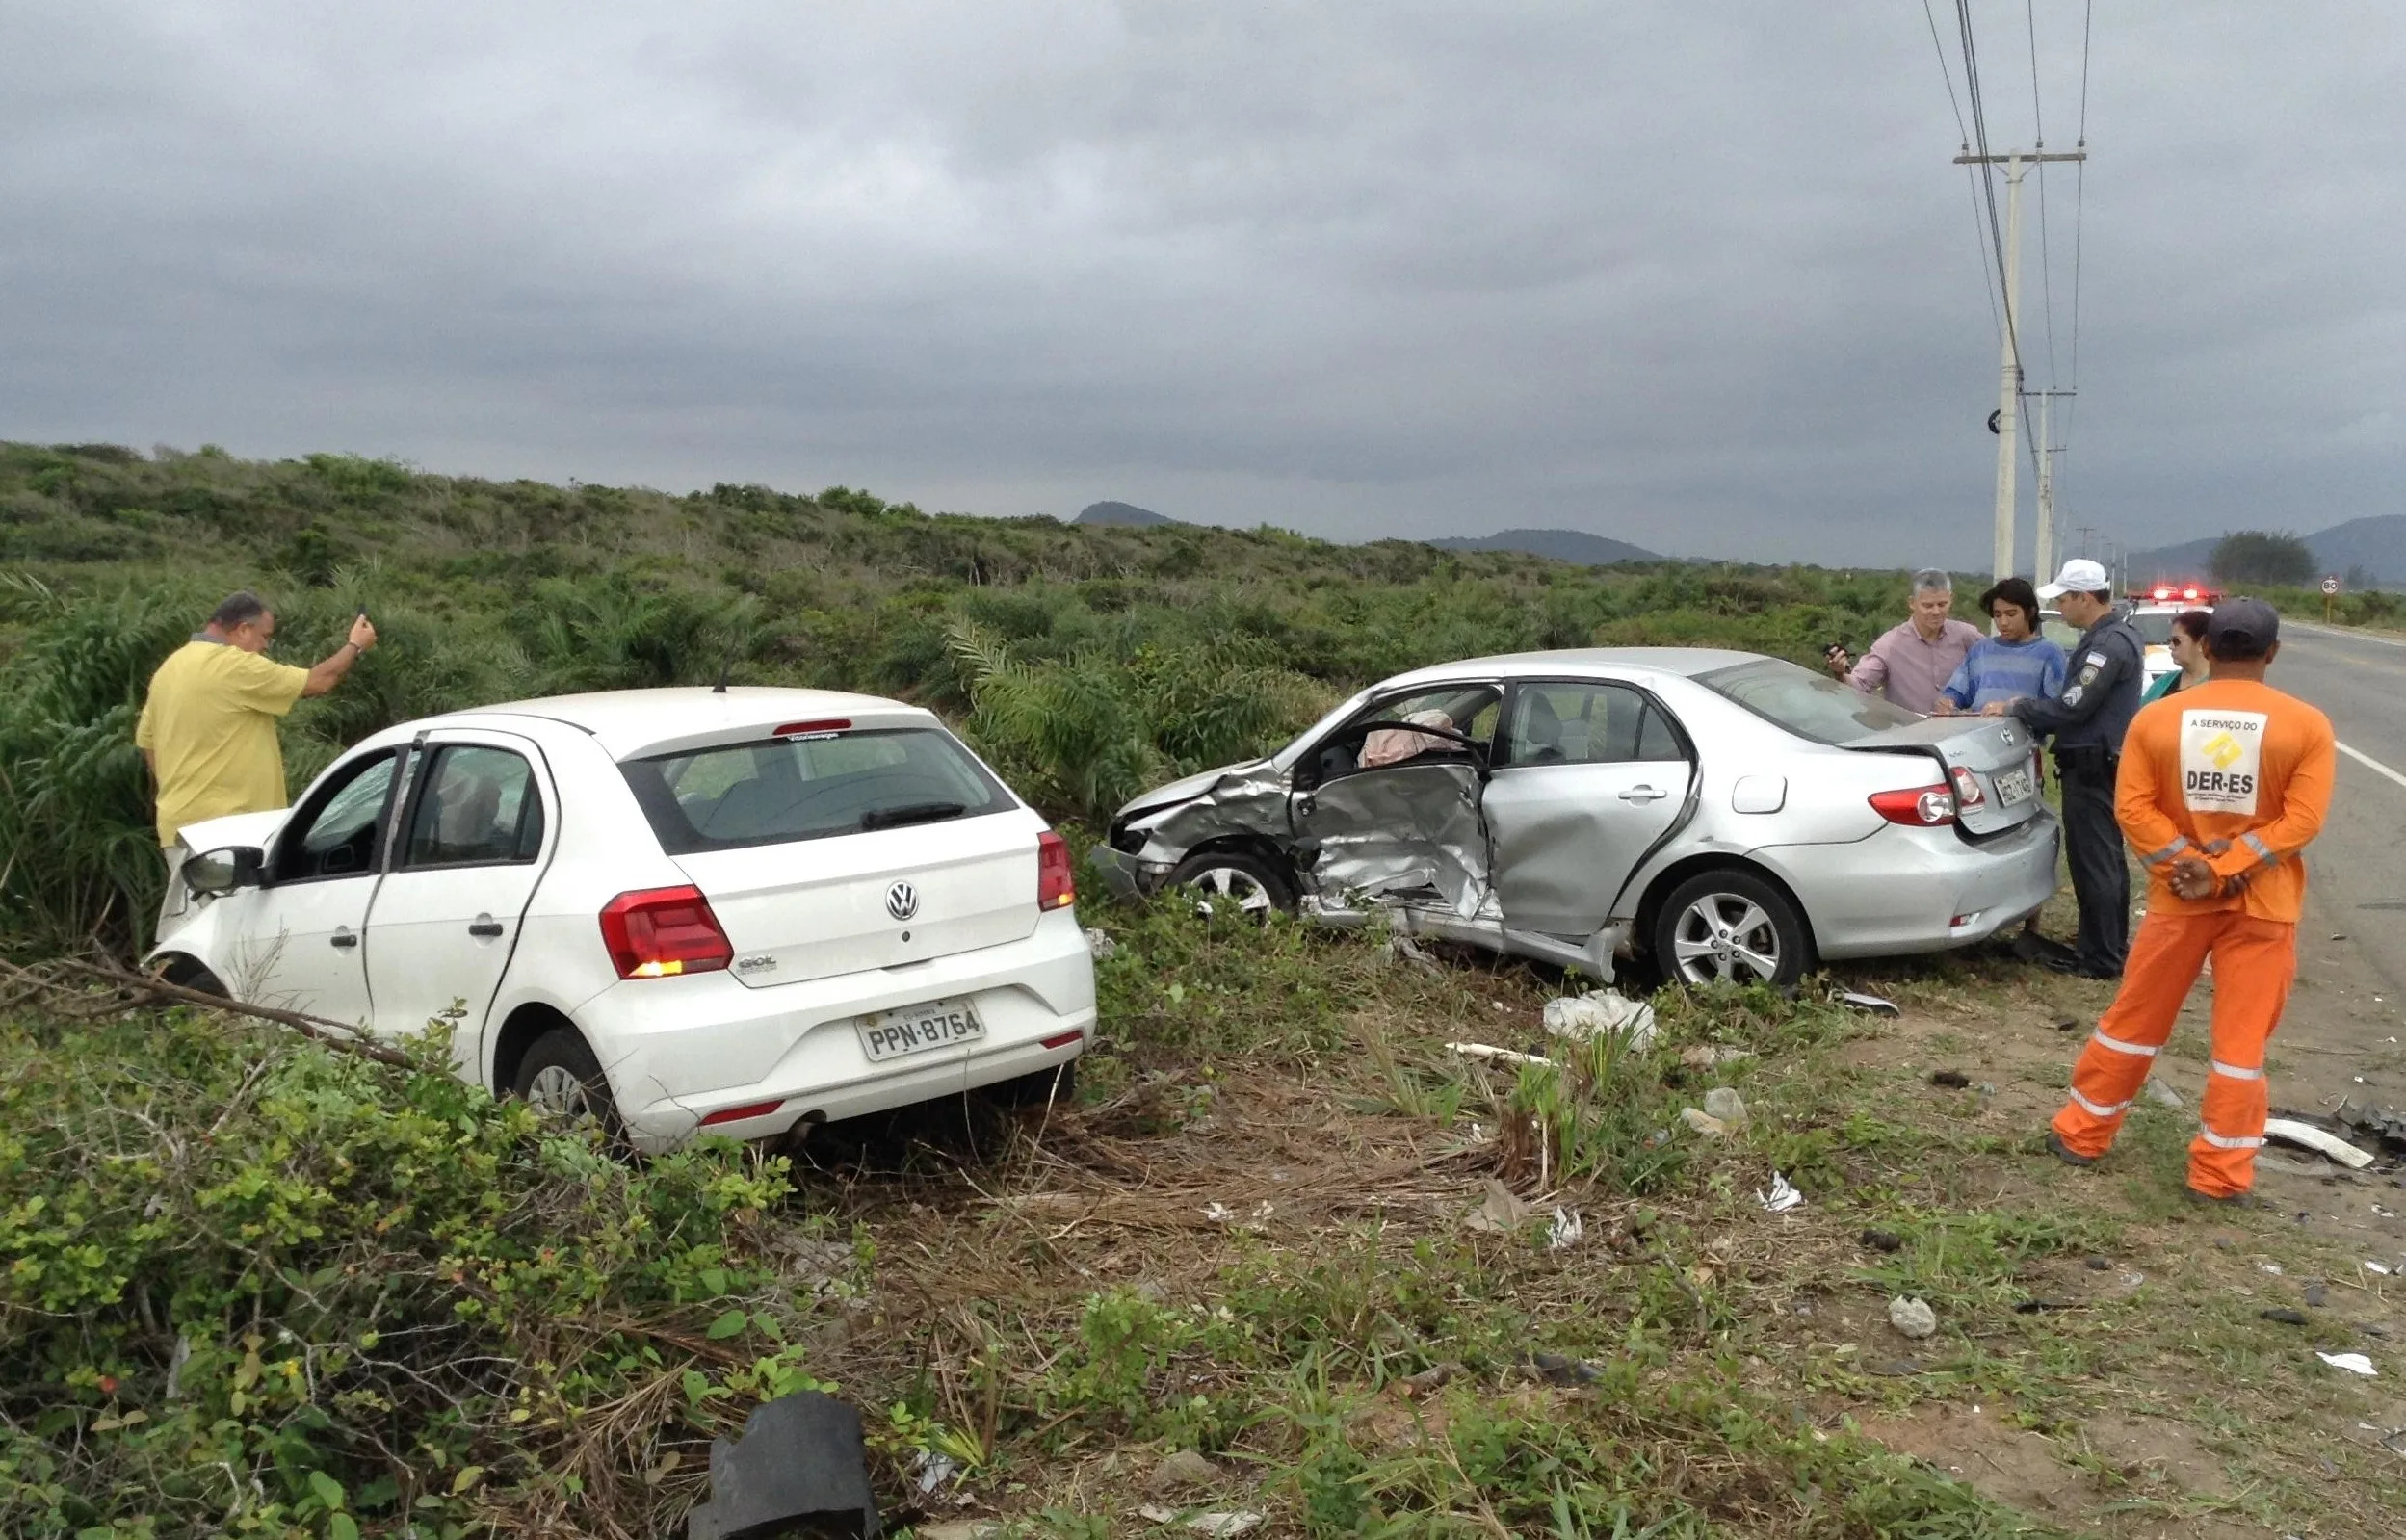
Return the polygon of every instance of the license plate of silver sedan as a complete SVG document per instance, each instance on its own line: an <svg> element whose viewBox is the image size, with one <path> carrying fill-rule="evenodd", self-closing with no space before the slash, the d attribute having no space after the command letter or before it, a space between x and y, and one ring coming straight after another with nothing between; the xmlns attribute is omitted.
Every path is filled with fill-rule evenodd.
<svg viewBox="0 0 2406 1540"><path fill-rule="evenodd" d="M1992 777L2002 806L2012 806L2027 800L2034 795L2034 786L2030 770L2023 768L1997 770Z"/></svg>
<svg viewBox="0 0 2406 1540"><path fill-rule="evenodd" d="M971 1003L964 1001L934 1001L859 1018L856 1029L863 1048L871 1061L879 1062L982 1038L985 1031Z"/></svg>

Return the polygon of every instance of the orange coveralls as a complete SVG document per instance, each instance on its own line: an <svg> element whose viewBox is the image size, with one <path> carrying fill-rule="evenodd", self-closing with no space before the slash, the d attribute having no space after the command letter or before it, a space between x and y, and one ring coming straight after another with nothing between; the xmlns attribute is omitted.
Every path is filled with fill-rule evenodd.
<svg viewBox="0 0 2406 1540"><path fill-rule="evenodd" d="M2150 873L2146 914L2131 951L2120 989L2074 1068L2070 1099L2052 1123L2066 1147L2092 1158L2108 1148L2209 955L2213 962L2210 1064L2198 1135L2190 1146L2187 1185L2210 1197L2248 1191L2269 1105L2263 1066L2267 1041L2280 1018L2295 970L2294 937L2307 879L2299 853L2323 825L2334 784L2335 737L2324 714L2260 682L2210 680L2143 707L2127 732L2117 781L2116 821ZM2206 858L2217 877L2249 874L2241 891L2191 901L2174 896L2169 877L2174 861L2212 850L2223 841L2228 848Z"/></svg>

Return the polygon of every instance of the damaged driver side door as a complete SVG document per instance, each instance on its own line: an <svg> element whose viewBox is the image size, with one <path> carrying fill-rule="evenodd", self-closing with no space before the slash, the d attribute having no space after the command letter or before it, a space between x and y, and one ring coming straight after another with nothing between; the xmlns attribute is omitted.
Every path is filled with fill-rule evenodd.
<svg viewBox="0 0 2406 1540"><path fill-rule="evenodd" d="M1290 809L1301 867L1325 905L1347 908L1373 901L1441 908L1467 920L1478 912L1488 892L1489 859L1480 808L1501 694L1496 685L1456 684L1375 702L1318 746L1297 769Z"/></svg>

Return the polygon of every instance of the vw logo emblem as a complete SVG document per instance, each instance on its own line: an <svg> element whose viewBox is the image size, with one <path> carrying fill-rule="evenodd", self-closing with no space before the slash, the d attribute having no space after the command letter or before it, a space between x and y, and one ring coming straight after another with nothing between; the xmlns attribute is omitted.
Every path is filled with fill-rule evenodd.
<svg viewBox="0 0 2406 1540"><path fill-rule="evenodd" d="M918 897L912 884L906 881L897 881L890 886L885 895L885 907L896 921L908 921L915 915L918 904Z"/></svg>

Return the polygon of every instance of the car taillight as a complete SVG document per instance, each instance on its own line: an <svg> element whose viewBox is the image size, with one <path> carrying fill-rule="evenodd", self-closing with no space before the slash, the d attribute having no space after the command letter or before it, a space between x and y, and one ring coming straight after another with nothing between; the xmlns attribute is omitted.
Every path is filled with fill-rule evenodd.
<svg viewBox="0 0 2406 1540"><path fill-rule="evenodd" d="M1954 822L1956 811L1954 795L1945 786L1890 791L1872 794L1868 800L1873 809L1890 822L1912 826L1936 826Z"/></svg>
<svg viewBox="0 0 2406 1540"><path fill-rule="evenodd" d="M613 900L599 913L604 943L621 979L647 979L726 969L734 951L701 892L693 886L625 892Z"/></svg>
<svg viewBox="0 0 2406 1540"><path fill-rule="evenodd" d="M1074 904L1075 891L1071 854L1065 840L1049 830L1039 834L1037 907L1044 912Z"/></svg>
<svg viewBox="0 0 2406 1540"><path fill-rule="evenodd" d="M1950 778L1953 786L1956 808L1961 809L1980 806L1984 801L1984 794L1974 772L1965 766L1950 767Z"/></svg>

